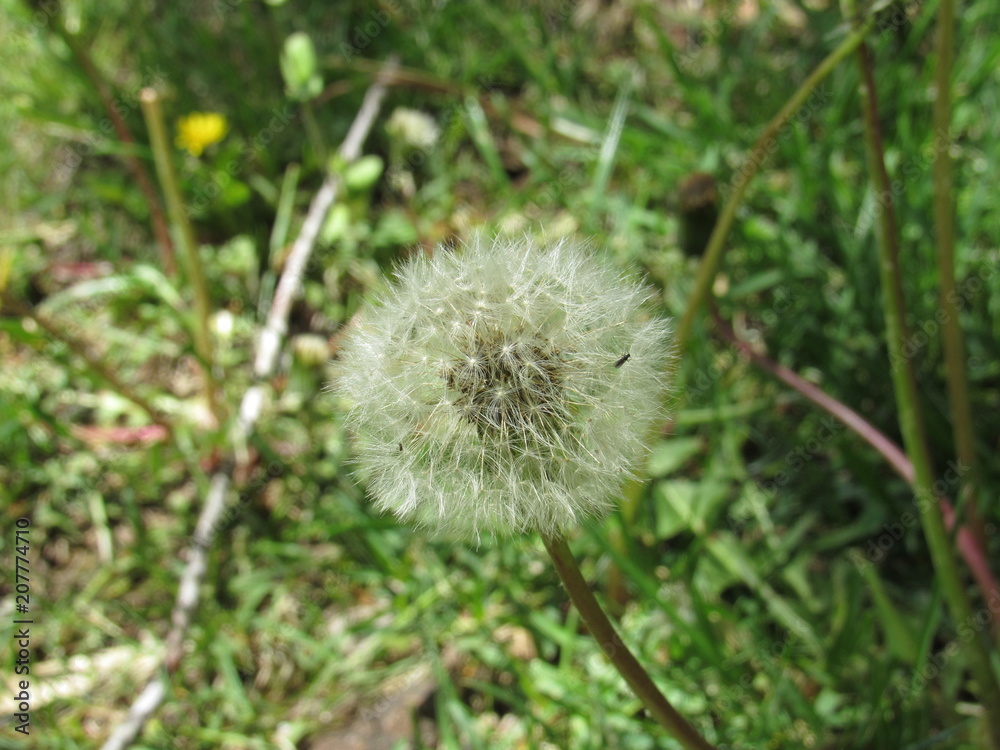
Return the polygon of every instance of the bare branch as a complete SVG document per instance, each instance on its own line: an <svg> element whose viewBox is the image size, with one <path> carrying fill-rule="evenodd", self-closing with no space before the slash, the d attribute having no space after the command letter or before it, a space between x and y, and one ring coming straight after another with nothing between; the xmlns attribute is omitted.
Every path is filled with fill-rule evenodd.
<svg viewBox="0 0 1000 750"><path fill-rule="evenodd" d="M220 525L238 454L242 451L259 418L263 397L262 382L274 369L285 333L291 305L301 286L302 276L321 226L340 189L342 177L338 174L330 174L314 198L301 231L294 244L282 273L260 341L254 367L254 382L244 395L236 422L230 436L230 453L213 476L203 509L199 517L172 615L164 663L166 674L161 670L142 691L130 709L126 720L115 729L103 746L103 750L122 750L138 737L146 723L166 697L170 674L176 670L183 652L182 647L196 607L207 567L208 554ZM339 151L343 161L349 162L359 158L362 144L373 124L386 91L384 80L398 65L392 58L367 92L361 107Z"/></svg>

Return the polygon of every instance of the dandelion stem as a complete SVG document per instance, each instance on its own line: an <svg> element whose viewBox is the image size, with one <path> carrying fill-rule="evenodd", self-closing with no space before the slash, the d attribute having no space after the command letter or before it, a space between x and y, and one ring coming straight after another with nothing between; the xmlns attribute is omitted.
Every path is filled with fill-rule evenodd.
<svg viewBox="0 0 1000 750"><path fill-rule="evenodd" d="M938 10L936 45L937 60L933 114L935 144L933 162L934 212L939 280L939 304L943 314L942 337L948 393L957 456L960 462L970 468L969 472L959 478L960 489L955 508L968 516L970 526L981 536L978 493L980 482L966 368L965 343L958 312L955 272L955 237L951 145L951 84L953 53L955 4L953 0L942 0Z"/></svg>
<svg viewBox="0 0 1000 750"><path fill-rule="evenodd" d="M714 746L704 739L692 725L678 713L655 684L647 672L623 642L588 586L563 535L543 536L545 545L559 575L573 602L591 633L603 651L655 719L687 750L715 750Z"/></svg>
<svg viewBox="0 0 1000 750"><path fill-rule="evenodd" d="M696 316L701 306L707 298L725 247L725 242L744 198L750 182L776 147L779 134L826 76L862 42L875 20L873 15L844 39L841 43L807 78L760 134L742 168L732 182L732 189L708 242L695 282L679 325L677 340L677 350L682 353L689 342Z"/></svg>
<svg viewBox="0 0 1000 750"><path fill-rule="evenodd" d="M893 204L890 200L878 213L877 243L887 342L892 364L891 371L899 414L899 423L905 447L913 466L918 509L933 564L943 595L959 633L975 618L953 551L953 545L935 497L933 470L912 362L904 356L905 342L909 340L900 258L899 232ZM857 49L857 61L861 78L859 90L870 176L876 195L891 195L891 181L885 164L882 138L879 126L877 91L871 56L866 44L862 43ZM1000 685L993 670L989 651L978 632L969 637L961 636L961 645L977 683L976 692L983 705L991 747L1000 748ZM852 0L845 0L845 15L853 17L854 7Z"/></svg>
<svg viewBox="0 0 1000 750"><path fill-rule="evenodd" d="M202 366L205 380L205 389L209 408L217 423L221 425L224 415L217 394L217 384L213 370L215 366L210 326L211 304L194 234L186 213L171 159L171 154L158 93L152 88L146 87L140 93L140 104L147 127L157 172L167 205L168 212L188 278L193 290L196 317L192 332L195 349Z"/></svg>

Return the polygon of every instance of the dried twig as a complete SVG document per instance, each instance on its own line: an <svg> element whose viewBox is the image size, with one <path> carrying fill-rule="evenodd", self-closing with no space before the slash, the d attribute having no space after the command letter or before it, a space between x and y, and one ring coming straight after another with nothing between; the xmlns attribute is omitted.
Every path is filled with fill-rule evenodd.
<svg viewBox="0 0 1000 750"><path fill-rule="evenodd" d="M133 741L166 696L169 674L176 670L182 655L182 648L198 599L200 586L205 576L208 554L219 527L237 460L254 428L260 414L263 397L262 380L271 374L277 361L292 302L301 285L302 276L319 231L341 185L341 175L333 174L328 177L313 200L301 231L293 245L277 288L260 341L254 368L254 382L244 395L236 422L230 437L231 451L214 475L194 535L172 615L171 629L168 635L164 663L166 670L153 678L132 705L125 721L116 728L103 746L104 750L120 750ZM339 151L343 161L349 162L359 158L362 143L371 128L386 90L383 80L396 66L395 60L390 60L366 94L364 101Z"/></svg>

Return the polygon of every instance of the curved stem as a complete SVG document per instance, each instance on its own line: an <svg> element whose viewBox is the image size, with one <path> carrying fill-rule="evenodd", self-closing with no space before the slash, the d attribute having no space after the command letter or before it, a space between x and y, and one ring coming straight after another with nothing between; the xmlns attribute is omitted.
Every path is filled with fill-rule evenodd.
<svg viewBox="0 0 1000 750"><path fill-rule="evenodd" d="M912 462L901 448L858 413L786 367L755 351L749 344L738 337L733 329L721 316L713 301L712 312L717 329L735 348L757 365L798 392L807 399L837 419L864 440L880 454L900 477L915 489L915 478ZM947 497L939 493L938 502L949 533L957 527L956 540L960 552L975 579L988 606L1000 605L1000 590L991 570L982 540L974 532L968 523L961 523ZM1000 623L994 619L991 630L1000 637Z"/></svg>
<svg viewBox="0 0 1000 750"><path fill-rule="evenodd" d="M93 352L89 343L81 334L75 335L67 327L25 303L12 298L3 297L2 306L10 309L17 314L31 319L54 339L62 342L75 354L81 357L90 369L113 387L118 394L128 399L141 408L150 417L153 422L164 429L167 439L171 441L175 440L172 424L168 416L118 375L115 370L98 355Z"/></svg>
<svg viewBox="0 0 1000 750"><path fill-rule="evenodd" d="M814 70L766 127L756 141L745 163L732 182L732 191L721 213L710 238L691 293L678 329L677 346L678 353L683 351L691 334L695 316L708 295L725 246L725 242L743 200L750 181L777 146L778 134L809 97L822 80L846 57L854 51L863 40L875 19L871 17L850 35Z"/></svg>
<svg viewBox="0 0 1000 750"><path fill-rule="evenodd" d="M918 509L937 579L959 634L976 617L964 586L941 511L936 501L932 465L912 361L905 356L905 344L909 339L900 258L899 232L893 202L889 200L878 213L877 242L880 280L892 377L899 414L899 424L905 447L913 466ZM866 44L860 44L857 59L861 80L859 90L870 176L876 196L892 196L891 181L885 165L883 143L879 126L877 90L870 53ZM976 632L969 637L960 635L962 648L978 685L976 692L983 705L991 747L1000 749L1000 686L984 641ZM848 9L853 11L851 0L845 0Z"/></svg>
<svg viewBox="0 0 1000 750"><path fill-rule="evenodd" d="M660 691L645 670L623 642L587 585L563 536L558 535L551 537L543 536L543 540L558 573L573 602L591 633L606 655L639 698L643 701L651 715L687 750L715 750L714 746L707 742L690 723L679 714Z"/></svg>

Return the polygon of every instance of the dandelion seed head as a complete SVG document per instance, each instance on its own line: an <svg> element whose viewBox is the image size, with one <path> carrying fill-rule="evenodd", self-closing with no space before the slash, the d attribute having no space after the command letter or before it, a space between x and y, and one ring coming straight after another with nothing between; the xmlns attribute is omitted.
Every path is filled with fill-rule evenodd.
<svg viewBox="0 0 1000 750"><path fill-rule="evenodd" d="M665 417L666 369L672 353L669 324L649 314L649 290L619 274L589 246L565 240L552 244L476 235L461 252L440 248L432 258L417 257L399 268L394 281L364 307L342 344L333 388L346 405L345 424L355 439L358 472L378 508L444 536L478 538L530 531L558 533L586 518L602 516L613 507L617 493L646 457L649 428ZM614 367L626 350L630 355L627 367Z"/></svg>

